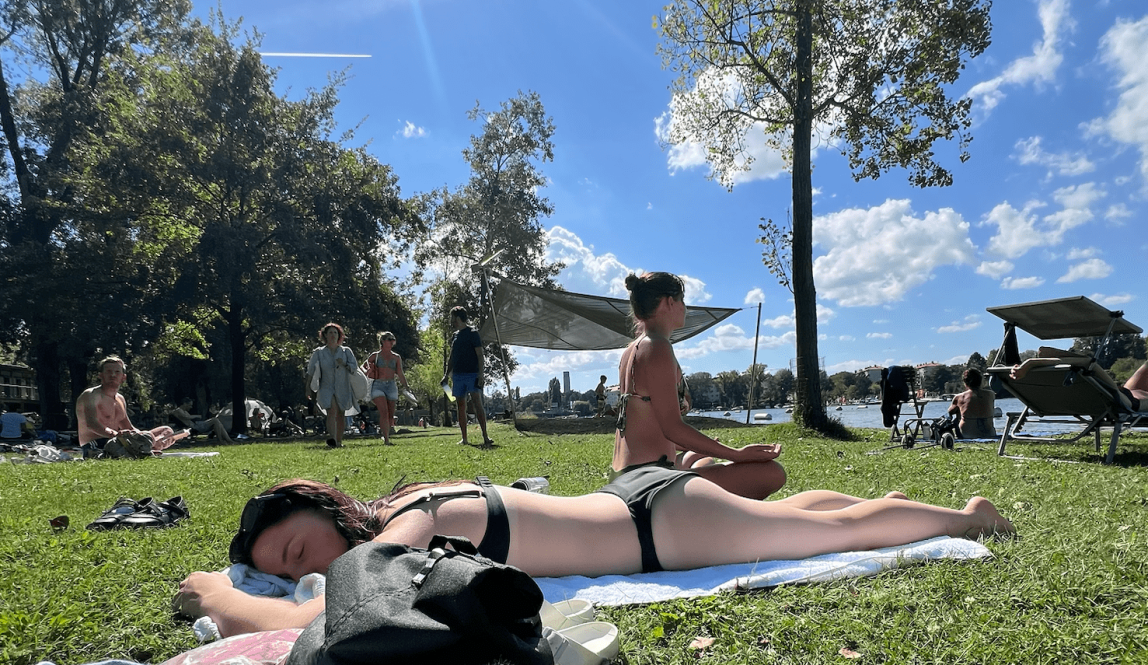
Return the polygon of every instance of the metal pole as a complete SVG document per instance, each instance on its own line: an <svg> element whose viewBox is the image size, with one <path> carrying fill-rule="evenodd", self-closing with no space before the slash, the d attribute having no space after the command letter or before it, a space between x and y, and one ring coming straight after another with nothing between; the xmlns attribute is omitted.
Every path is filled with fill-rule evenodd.
<svg viewBox="0 0 1148 665"><path fill-rule="evenodd" d="M751 415L754 393L754 385L756 382L756 373L755 375L757 353L760 330L761 307L762 303L758 304L757 323L755 335L755 342L753 358L753 362L751 365L751 382L749 392L749 401L747 405L746 425L750 424Z"/></svg>
<svg viewBox="0 0 1148 665"><path fill-rule="evenodd" d="M512 418L516 431L518 428L516 413L516 409L509 379L507 359L505 353L505 346L502 344L493 295L490 291L488 271L484 266L482 275L483 286L488 296L488 300L492 319L496 334L496 338L503 361L503 367L504 377L507 389L507 400L511 408Z"/></svg>

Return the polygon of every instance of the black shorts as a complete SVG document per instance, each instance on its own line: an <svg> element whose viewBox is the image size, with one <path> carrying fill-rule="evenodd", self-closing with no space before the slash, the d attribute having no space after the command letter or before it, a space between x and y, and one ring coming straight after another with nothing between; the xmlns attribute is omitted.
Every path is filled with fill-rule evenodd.
<svg viewBox="0 0 1148 665"><path fill-rule="evenodd" d="M664 570L657 556L652 533L652 505L657 494L679 482L692 477L701 477L697 473L674 468L674 464L664 455L659 460L626 467L610 483L595 492L611 494L620 498L626 503L637 530L641 554L643 572L655 572Z"/></svg>

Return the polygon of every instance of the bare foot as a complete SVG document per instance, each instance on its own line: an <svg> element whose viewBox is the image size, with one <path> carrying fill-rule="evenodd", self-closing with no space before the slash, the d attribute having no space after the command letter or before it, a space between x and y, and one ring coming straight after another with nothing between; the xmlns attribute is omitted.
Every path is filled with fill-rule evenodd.
<svg viewBox="0 0 1148 665"><path fill-rule="evenodd" d="M884 496L884 498L891 499L895 499L908 500L907 495L899 491L891 491Z"/></svg>
<svg viewBox="0 0 1148 665"><path fill-rule="evenodd" d="M973 517L974 525L965 531L963 537L970 539L976 539L981 536L991 537L996 536L1006 536L1015 534L1016 530L1012 523L1001 515L989 500L981 497L973 497L968 503L963 512Z"/></svg>

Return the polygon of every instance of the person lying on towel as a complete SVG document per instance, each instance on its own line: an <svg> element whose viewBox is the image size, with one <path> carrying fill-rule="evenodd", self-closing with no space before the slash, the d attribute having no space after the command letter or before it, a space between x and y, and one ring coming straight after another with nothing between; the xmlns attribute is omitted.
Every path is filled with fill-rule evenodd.
<svg viewBox="0 0 1148 665"><path fill-rule="evenodd" d="M232 563L246 563L264 572L297 580L309 573L325 573L332 561L358 544L374 540L425 548L434 534L461 535L478 544L479 552L493 561L506 563L537 577L621 575L780 559L801 559L822 554L902 545L937 536L973 538L1016 531L988 500L975 496L960 511L911 501L897 491L872 501L825 490L809 491L768 503L733 494L697 470L679 469L655 462L625 469L606 486L591 494L567 498L493 485L485 478L443 483L417 483L398 488L383 498L365 504L328 485L306 480L284 481L247 502L228 554ZM250 596L233 588L226 574L197 572L184 579L174 603L177 610L190 617L210 616L224 636L246 632L307 626L325 606L321 597L298 606L288 601ZM623 431L633 434L637 421L648 421L660 399L676 402L674 360L668 342L634 344L622 361L627 371L637 358L632 381L623 380L623 389L634 396ZM649 317L656 334L682 325L685 307L679 294L659 295Z"/></svg>

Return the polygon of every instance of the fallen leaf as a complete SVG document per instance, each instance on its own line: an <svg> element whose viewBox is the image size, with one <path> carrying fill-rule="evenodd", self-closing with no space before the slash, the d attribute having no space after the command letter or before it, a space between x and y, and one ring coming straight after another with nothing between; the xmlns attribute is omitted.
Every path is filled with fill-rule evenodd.
<svg viewBox="0 0 1148 665"><path fill-rule="evenodd" d="M699 650L704 649L710 646L715 642L715 638L709 637L697 637L689 645L690 648Z"/></svg>
<svg viewBox="0 0 1148 665"><path fill-rule="evenodd" d="M863 655L846 647L842 647L839 651L839 654L844 657L850 659L857 659L862 657Z"/></svg>
<svg viewBox="0 0 1148 665"><path fill-rule="evenodd" d="M764 647L770 644L770 639L764 636L760 636L757 641L757 645L760 647Z"/></svg>
<svg viewBox="0 0 1148 665"><path fill-rule="evenodd" d="M68 528L70 521L68 515L62 515L50 519L49 523L53 530L62 530Z"/></svg>

